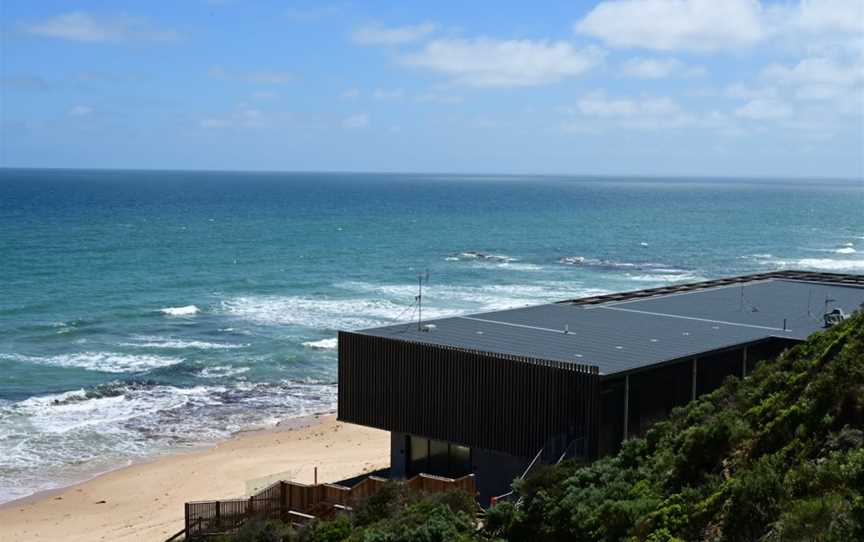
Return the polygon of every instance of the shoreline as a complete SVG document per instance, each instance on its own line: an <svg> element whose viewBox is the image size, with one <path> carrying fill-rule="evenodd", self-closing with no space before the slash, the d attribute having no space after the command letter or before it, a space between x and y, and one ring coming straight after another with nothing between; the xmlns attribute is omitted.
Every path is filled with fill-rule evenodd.
<svg viewBox="0 0 864 542"><path fill-rule="evenodd" d="M335 415L335 409L318 413L301 415L280 420L277 424L271 427L251 429L242 429L223 439L210 442L194 443L187 447L176 447L158 451L151 455L144 457L134 457L106 469L94 469L92 473L79 480L53 488L39 490L24 496L0 503L0 512L7 507L42 500L91 481L113 472L139 465L152 463L171 456L204 451L214 448L221 444L243 436L305 428L319 423L320 418L327 416Z"/></svg>
<svg viewBox="0 0 864 542"><path fill-rule="evenodd" d="M312 483L313 467L318 466L319 482L333 482L385 467L389 464L389 433L337 421L333 412L289 418L270 428L241 431L222 441L188 450L174 450L104 472L84 481L69 486L41 491L0 505L0 536L4 541L29 540L164 540L183 528L183 502L245 496L247 483L267 477L289 478L306 483Z"/></svg>

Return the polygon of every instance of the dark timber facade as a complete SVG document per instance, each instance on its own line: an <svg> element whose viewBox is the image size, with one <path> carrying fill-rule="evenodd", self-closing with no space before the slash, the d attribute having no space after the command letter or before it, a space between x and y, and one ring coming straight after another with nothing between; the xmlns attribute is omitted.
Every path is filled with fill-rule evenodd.
<svg viewBox="0 0 864 542"><path fill-rule="evenodd" d="M339 419L392 432L391 474L399 478L421 472L453 476L474 472L483 498L506 491L511 481L538 455L547 462L567 454L589 459L615 452L625 439L643 434L651 423L668 415L671 410L719 387L729 375L745 377L759 361L773 357L824 326L824 313L837 309L850 314L864 304L864 276L795 272L777 272L573 300L546 305L430 321L418 330L417 322L339 334Z"/></svg>

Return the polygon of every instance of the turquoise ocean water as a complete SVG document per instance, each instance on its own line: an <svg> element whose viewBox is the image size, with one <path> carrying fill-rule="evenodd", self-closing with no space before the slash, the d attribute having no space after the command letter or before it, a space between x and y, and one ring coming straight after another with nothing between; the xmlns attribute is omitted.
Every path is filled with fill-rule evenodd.
<svg viewBox="0 0 864 542"><path fill-rule="evenodd" d="M282 418L335 409L335 332L411 319L417 273L430 273L424 293L424 316L432 317L518 306L610 291L634 289L740 273L789 268L864 273L864 185L859 181L790 181L405 175L6 170L0 170L0 502L62 485L157 453L212 442L240 430L270 426Z"/></svg>

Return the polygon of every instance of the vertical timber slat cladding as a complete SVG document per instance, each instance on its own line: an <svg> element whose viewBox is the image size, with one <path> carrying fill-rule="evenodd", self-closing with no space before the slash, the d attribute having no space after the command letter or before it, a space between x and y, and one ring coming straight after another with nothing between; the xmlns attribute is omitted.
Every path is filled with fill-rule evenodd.
<svg viewBox="0 0 864 542"><path fill-rule="evenodd" d="M533 457L553 436L584 437L592 444L597 433L599 374L597 367L541 359L490 353L340 331L338 340L339 366L338 418L343 421L524 457Z"/></svg>

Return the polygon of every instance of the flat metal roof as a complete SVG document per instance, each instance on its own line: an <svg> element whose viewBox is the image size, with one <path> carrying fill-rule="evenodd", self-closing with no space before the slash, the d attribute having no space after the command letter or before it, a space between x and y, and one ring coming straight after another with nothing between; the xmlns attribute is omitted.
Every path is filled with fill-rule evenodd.
<svg viewBox="0 0 864 542"><path fill-rule="evenodd" d="M431 331L419 331L415 322L357 331L362 334L423 343L599 366L601 375L621 373L729 347L775 337L800 340L823 328L824 309L840 308L848 314L864 306L864 276L775 272L672 287L609 295L515 309L424 321L435 326Z"/></svg>

